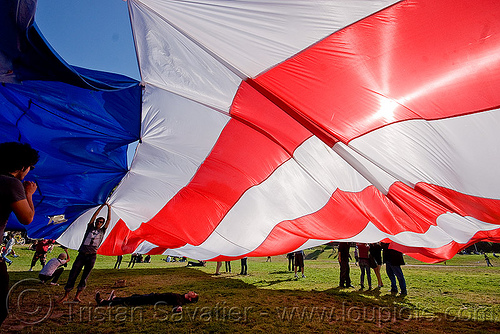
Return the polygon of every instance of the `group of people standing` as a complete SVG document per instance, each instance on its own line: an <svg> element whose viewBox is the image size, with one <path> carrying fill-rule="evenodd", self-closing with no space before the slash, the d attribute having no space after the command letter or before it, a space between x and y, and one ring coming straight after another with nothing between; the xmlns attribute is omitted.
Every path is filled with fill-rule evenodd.
<svg viewBox="0 0 500 334"><path fill-rule="evenodd" d="M365 276L367 277L368 289L372 289L371 268L375 272L379 289L384 286L381 277L381 266L385 262L387 275L391 283L391 294L398 294L398 282L399 284L400 293L403 297L407 294L406 283L401 267L405 264L402 253L394 249L389 248L389 244L385 243L373 243L369 244L363 243L359 243L354 246L357 248L357 254L359 265L361 271L360 280L361 289L364 289ZM350 252L351 244L347 242L340 242L338 248L338 259L340 266L340 279L339 288L355 287L351 284L349 260L351 259Z"/></svg>
<svg viewBox="0 0 500 334"><path fill-rule="evenodd" d="M240 274L238 275L247 275L248 273L248 259L249 258L245 257L240 259L241 267ZM215 275L221 275L220 270L222 266L222 261L217 261L216 266L216 270ZM231 273L231 261L224 261L225 263L225 269L226 273ZM189 262L187 266L196 266L193 262ZM199 261L204 264L203 265L204 267L205 263L203 261Z"/></svg>

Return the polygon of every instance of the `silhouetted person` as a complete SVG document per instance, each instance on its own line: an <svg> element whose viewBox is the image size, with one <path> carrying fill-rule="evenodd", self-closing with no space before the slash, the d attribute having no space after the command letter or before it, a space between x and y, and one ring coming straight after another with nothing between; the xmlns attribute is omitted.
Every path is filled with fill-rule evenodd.
<svg viewBox="0 0 500 334"><path fill-rule="evenodd" d="M131 267L132 269L137 261L138 255L138 254L133 253L132 255L131 253L131 257L130 260L128 264L128 268ZM169 262L171 261L166 261Z"/></svg>
<svg viewBox="0 0 500 334"><path fill-rule="evenodd" d="M484 253L484 257L487 265L487 267L493 267L493 265L491 263L489 258L486 253Z"/></svg>
<svg viewBox="0 0 500 334"><path fill-rule="evenodd" d="M340 242L338 249L338 259L340 267L340 280L339 287L353 287L351 283L350 274L350 269L349 262L350 256L349 252L350 248L350 244L347 242Z"/></svg>
<svg viewBox="0 0 500 334"><path fill-rule="evenodd" d="M302 278L305 278L304 271L305 270L304 261L305 255L303 250L298 251L294 252L294 265L295 263L294 270L294 276L297 280L298 278L297 271L299 268L300 272L301 270Z"/></svg>
<svg viewBox="0 0 500 334"><path fill-rule="evenodd" d="M115 263L114 269L120 269L120 267L123 257L123 255L118 255Z"/></svg>
<svg viewBox="0 0 500 334"><path fill-rule="evenodd" d="M207 262L199 260L196 262L192 261L188 261L187 265L185 266L187 267L191 267L189 266L196 267L203 267L207 264L205 263Z"/></svg>
<svg viewBox="0 0 500 334"><path fill-rule="evenodd" d="M23 144L16 142L5 142L0 144L0 236L3 236L6 225L11 212L13 212L21 224L26 225L30 224L34 218L35 210L33 203L32 197L37 188L36 182L28 181L23 181L27 174L33 169L39 159L39 153L28 144ZM7 316L8 312L7 307L7 299L9 287L9 277L6 264L2 257L0 260L0 326Z"/></svg>
<svg viewBox="0 0 500 334"><path fill-rule="evenodd" d="M247 275L248 266L247 263L247 257L243 257L245 258L241 258L241 270L240 275Z"/></svg>
<svg viewBox="0 0 500 334"><path fill-rule="evenodd" d="M294 271L294 257L295 257L293 252L290 252L289 254L288 252L286 256L288 260L288 271Z"/></svg>

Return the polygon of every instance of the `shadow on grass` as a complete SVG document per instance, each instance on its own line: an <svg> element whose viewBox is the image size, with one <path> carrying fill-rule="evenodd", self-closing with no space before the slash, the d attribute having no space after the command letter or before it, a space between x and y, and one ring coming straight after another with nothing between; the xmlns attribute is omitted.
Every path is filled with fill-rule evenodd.
<svg viewBox="0 0 500 334"><path fill-rule="evenodd" d="M287 278L289 279L282 279L267 281L269 280L263 280L252 283L251 285L253 285L257 287L263 287L270 286L281 283L286 282L294 281L296 279L292 278Z"/></svg>
<svg viewBox="0 0 500 334"><path fill-rule="evenodd" d="M216 276L198 269L189 267L177 267L173 268L115 269L94 269L89 277L84 295L85 301L92 303L95 291L100 291L107 294L113 289L120 296L136 293L141 294L156 292L173 292L182 293L191 290L199 292L202 296L206 294L211 295L254 294L257 289L263 295L292 290L282 289L259 289L282 283L296 281L293 277L287 278L266 280L264 279L250 283L244 282L243 277L238 275L226 276ZM385 300L390 302L396 299L385 296L381 297L380 289L360 290L341 288L337 287L321 291L316 290L310 291L294 291L293 294L299 294L307 297L311 293L315 294L322 293L330 296L335 295L341 299L347 297L351 299L354 297L359 301L365 300L371 304L374 300L381 301ZM11 272L10 281L11 286L24 279L36 280L38 275L32 272ZM63 294L65 284L70 270L65 270L59 279L60 286L44 286L57 296ZM270 274L291 274L287 271L277 271ZM117 285L118 281L124 281L124 284Z"/></svg>
<svg viewBox="0 0 500 334"><path fill-rule="evenodd" d="M272 275L279 274L292 274L293 272L294 271L279 270L281 271L276 271L270 272L268 273Z"/></svg>
<svg viewBox="0 0 500 334"><path fill-rule="evenodd" d="M182 293L191 290L201 293L218 294L223 295L240 294L245 295L244 290L251 294L260 289L262 294L271 294L277 291L293 291L286 289L261 289L282 283L297 281L293 277L267 280L263 279L250 283L244 281L245 276L235 275L226 275L216 276L193 267L175 267L173 268L140 268L115 270L111 269L94 269L88 280L88 285L84 294L92 303L95 291L109 292L115 289L121 296L135 293L142 294L157 292L173 292ZM337 296L341 299L346 298L369 303L378 302L387 303L401 302L405 300L388 294L382 294L380 289L362 290L336 287L324 290L300 291L300 294L323 293ZM24 278L37 278L37 274L30 272L12 272L10 276L11 285ZM65 270L59 282L62 286L56 287L49 287L58 293L63 293L63 288L70 270ZM292 274L292 272L284 271L276 271L269 274ZM125 281L122 286L116 282Z"/></svg>
<svg viewBox="0 0 500 334"><path fill-rule="evenodd" d="M325 251L322 249L316 249L311 253L307 254L305 258L307 260L314 260L318 259L318 257Z"/></svg>
<svg viewBox="0 0 500 334"><path fill-rule="evenodd" d="M129 333L150 332L211 332L242 333L266 331L270 333L307 332L409 332L464 332L464 322L434 321L429 324L410 317L411 312L420 306L409 303L407 299L380 294L380 290L363 290L336 288L321 290L267 289L266 287L293 280L287 279L262 280L249 284L240 276L215 276L197 268L171 267L170 268L112 269L94 269L89 279L87 288L82 295L83 303L75 305L53 305L49 317L33 325L20 327L18 318L9 317L5 333L74 333L125 332ZM121 307L95 308L94 294L97 290L106 295L112 290L116 290L117 296L128 296L135 293L170 292L182 293L192 290L200 294L200 302L183 307L183 317L173 314L171 309L146 306L139 309ZM28 277L37 277L34 272L11 272L11 286ZM499 327L497 323L471 322L470 332ZM31 306L42 306L48 300L36 295L26 294L26 302ZM44 286L40 284L41 288L56 298L64 292L63 286ZM125 286L117 289L113 287L116 281L121 279L126 280ZM70 270L65 270L59 283L65 283ZM37 287L36 282L31 281L25 286L34 291ZM430 314L434 318L447 320L445 315ZM140 316L138 322L134 316Z"/></svg>

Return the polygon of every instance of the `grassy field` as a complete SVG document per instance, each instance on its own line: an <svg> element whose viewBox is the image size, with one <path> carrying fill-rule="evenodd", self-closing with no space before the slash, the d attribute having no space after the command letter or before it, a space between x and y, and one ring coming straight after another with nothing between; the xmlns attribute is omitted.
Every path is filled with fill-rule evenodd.
<svg viewBox="0 0 500 334"><path fill-rule="evenodd" d="M359 267L351 263L351 278L356 288L338 289L339 266L331 248L320 247L306 251L305 272L306 278L294 279L293 274L287 270L287 259L283 256L272 257L272 262L266 262L266 258L249 258L248 263L249 271L247 276L239 276L240 261L232 261L232 273L225 273L223 264L221 276L215 276L215 262L200 268L187 268L185 263L161 261L165 256L152 256L152 263L137 263L134 268L127 268L129 256L125 256L120 270L114 270L115 257L99 256L80 304L69 303L60 305L54 302L63 295L63 287L42 285L35 280L41 267L38 263L33 272L28 271L33 253L24 246L15 245L15 250L20 255L9 268L11 295L9 300L10 314L0 329L2 333L257 333L444 333L500 333L500 260L489 254L494 267L487 267L482 255L458 255L444 264L428 265L405 256L407 265L403 267L408 287L408 297L393 297L389 292L389 280L383 271L384 288L368 291L359 289ZM193 289L201 295L199 303L184 305L182 314L174 314L166 305L131 307L123 306L97 307L94 300L95 291L106 294L115 289L117 296L127 296L134 293L173 292L183 293ZM69 266L61 276L60 283L66 283ZM55 257L62 249L56 248L47 258ZM127 280L124 287L117 287L117 280ZM70 251L72 258L76 257L76 251Z"/></svg>

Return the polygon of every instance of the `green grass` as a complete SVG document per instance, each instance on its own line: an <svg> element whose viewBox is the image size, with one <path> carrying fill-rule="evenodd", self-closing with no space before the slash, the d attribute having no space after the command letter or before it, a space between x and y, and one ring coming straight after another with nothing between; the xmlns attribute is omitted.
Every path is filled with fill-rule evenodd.
<svg viewBox="0 0 500 334"><path fill-rule="evenodd" d="M63 287L43 286L35 281L41 267L38 263L34 272L28 272L33 253L24 246L15 246L20 255L9 268L10 282L14 287L12 296L22 296L17 299L11 298L11 314L3 325L2 332L39 333L195 333L285 333L292 332L315 333L391 333L441 333L446 332L469 333L500 332L500 260L490 255L494 267L487 267L482 255L458 255L444 264L428 265L406 257L407 265L403 269L407 282L409 295L404 298L390 296L389 291L389 279L382 271L385 287L380 290L338 289L339 266L330 249L321 247L306 251L305 279L294 280L293 273L287 271L287 259L283 256L272 257L272 262L266 262L266 258L248 258L249 276L239 276L240 261L232 261L232 273L225 273L222 266L222 275L215 277L215 263L209 263L204 268L186 268L184 263L167 263L161 260L164 256L152 256L152 263L139 263L132 269L126 269L130 256L125 256L120 270L114 270L115 257L99 256L83 296L83 304L49 304L63 295ZM120 307L104 308L95 306L94 295L97 290L107 294L114 289L119 297L136 293L197 291L200 295L200 302L186 305L182 314L173 314L170 308L162 306ZM351 263L351 278L354 284L359 283L359 268ZM126 287L114 288L115 281L126 279ZM65 284L69 268L62 275L60 282ZM49 258L56 256L61 248L56 248ZM70 251L71 258L76 258L76 251ZM47 313L49 318L41 320Z"/></svg>

